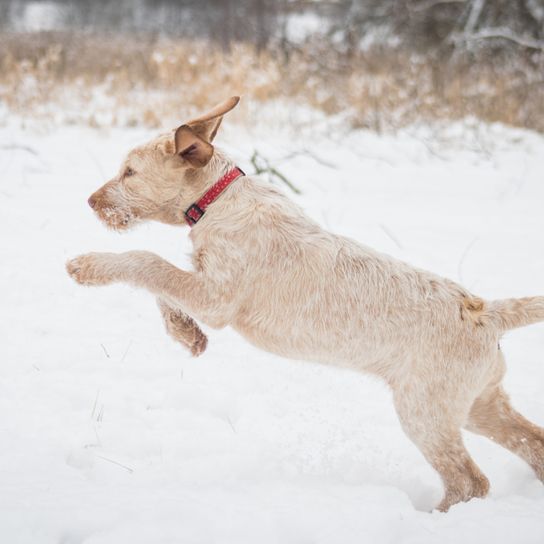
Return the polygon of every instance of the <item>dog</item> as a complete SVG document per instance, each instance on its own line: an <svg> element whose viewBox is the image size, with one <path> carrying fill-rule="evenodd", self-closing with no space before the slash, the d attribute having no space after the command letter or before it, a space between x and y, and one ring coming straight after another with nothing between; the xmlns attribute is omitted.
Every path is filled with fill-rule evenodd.
<svg viewBox="0 0 544 544"><path fill-rule="evenodd" d="M499 342L503 332L544 320L544 296L490 301L480 299L458 284L389 257L352 240L325 231L276 188L242 172L227 155L212 145L224 115L236 106L240 97L232 97L199 117L129 152L117 175L91 196L87 202L105 225L120 232L148 219L191 228L193 271L184 271L151 252L87 253L67 262L68 274L82 285L102 285L124 282L150 291L157 299L168 332L197 356L204 351L208 342L197 321L216 329L231 326L256 347L285 357L336 365L379 375L390 387L402 428L442 478L445 493L437 508L445 512L454 504L487 495L490 484L463 446L462 427L487 437L523 458L533 469L540 480L544 481L544 431L514 410L501 384L506 368Z"/></svg>

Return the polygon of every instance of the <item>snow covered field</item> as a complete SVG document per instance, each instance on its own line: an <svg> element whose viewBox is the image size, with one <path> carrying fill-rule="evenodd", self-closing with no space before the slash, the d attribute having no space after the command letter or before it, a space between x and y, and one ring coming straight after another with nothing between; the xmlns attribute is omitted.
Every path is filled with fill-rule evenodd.
<svg viewBox="0 0 544 544"><path fill-rule="evenodd" d="M440 480L400 429L386 387L371 377L333 368L284 360L256 350L230 330L210 331L208 352L195 360L166 336L153 297L122 285L96 289L79 287L63 271L66 258L91 250L149 249L182 266L188 266L188 231L155 224L121 235L106 231L85 203L88 195L116 172L124 151L151 135L140 129L102 131L72 127L49 130L8 122L0 131L0 355L0 541L4 544L205 544L496 543L544 543L544 488L522 461L482 438L466 434L468 448L493 485L490 498L454 506L448 514L427 513L441 496ZM292 132L270 114L269 122L251 130L226 124L218 140L250 172L249 158L256 147L303 191L295 197L320 224L412 263L462 282L481 296L490 298L544 293L544 137L498 126L455 125L437 133L427 128L407 129L394 136L362 132L344 133L339 119L331 130L318 118ZM511 333L501 344L510 364L506 384L516 407L534 421L544 426L544 324Z"/></svg>

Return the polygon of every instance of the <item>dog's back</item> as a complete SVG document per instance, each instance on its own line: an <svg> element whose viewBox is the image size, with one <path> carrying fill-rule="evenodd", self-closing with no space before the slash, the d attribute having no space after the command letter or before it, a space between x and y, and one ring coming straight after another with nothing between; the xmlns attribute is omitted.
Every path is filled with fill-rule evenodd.
<svg viewBox="0 0 544 544"><path fill-rule="evenodd" d="M484 303L453 282L394 259L349 239L326 232L310 219L278 190L257 180L245 177L218 205L208 222L203 224L202 235L196 228L192 234L196 254L220 252L224 268L239 268L232 325L251 342L262 348L285 356L351 366L380 374L390 382L403 365L434 357L430 364L455 356L466 358L469 349L472 359L489 356L488 349L496 350L500 331L491 322L482 327L479 305Z"/></svg>

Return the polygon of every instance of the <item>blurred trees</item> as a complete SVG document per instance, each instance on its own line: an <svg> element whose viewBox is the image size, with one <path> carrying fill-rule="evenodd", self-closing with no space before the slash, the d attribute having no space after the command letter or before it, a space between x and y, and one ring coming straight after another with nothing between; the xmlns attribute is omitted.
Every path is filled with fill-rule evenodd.
<svg viewBox="0 0 544 544"><path fill-rule="evenodd" d="M456 48L471 49L477 47L506 49L513 46L544 51L544 0L341 0L333 30L341 35L339 42L347 48L358 48L369 36L374 43L398 42L422 52L431 50L450 51Z"/></svg>
<svg viewBox="0 0 544 544"><path fill-rule="evenodd" d="M249 41L263 50L278 33L280 16L286 13L285 6L288 2L283 0L0 0L0 26L5 30L25 30L39 27L41 17L44 30L78 30L115 33L134 32L185 38L202 38L217 42L226 48L235 41Z"/></svg>
<svg viewBox="0 0 544 544"><path fill-rule="evenodd" d="M260 50L281 45L284 52L302 38L320 37L330 40L330 46L348 54L370 45L402 44L420 52L437 51L442 53L479 48L505 49L516 48L542 51L544 47L544 0L0 0L0 25L5 29L24 29L29 17L36 19L48 11L57 10L53 22L45 21L46 30L65 30L76 29L112 32L140 32L188 38L204 38L217 42L227 49L234 41L251 42ZM316 17L320 22L310 35L291 31L300 21L300 16ZM292 19L299 15L298 23Z"/></svg>

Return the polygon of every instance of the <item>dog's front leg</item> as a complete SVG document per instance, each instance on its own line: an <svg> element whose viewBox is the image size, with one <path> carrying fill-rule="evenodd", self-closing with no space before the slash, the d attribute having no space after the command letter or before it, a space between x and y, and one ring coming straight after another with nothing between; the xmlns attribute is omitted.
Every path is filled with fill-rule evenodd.
<svg viewBox="0 0 544 544"><path fill-rule="evenodd" d="M122 254L106 253L91 253L82 255L67 262L66 267L69 275L82 285L104 285L121 282L144 288L160 298L175 301L177 307L197 319L213 327L219 328L228 324L228 297L229 289L211 282L201 274L183 271L155 254L145 251L131 251Z"/></svg>

